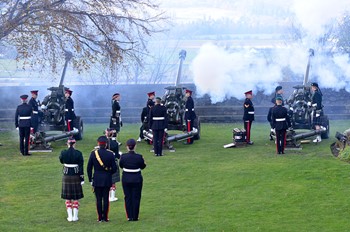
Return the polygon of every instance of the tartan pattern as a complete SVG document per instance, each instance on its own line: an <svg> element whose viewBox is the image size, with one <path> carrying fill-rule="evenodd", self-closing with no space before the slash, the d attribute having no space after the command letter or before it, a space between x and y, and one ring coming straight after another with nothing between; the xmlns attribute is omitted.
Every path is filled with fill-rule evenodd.
<svg viewBox="0 0 350 232"><path fill-rule="evenodd" d="M63 175L62 180L62 186L61 197L62 199L73 200L78 200L84 197L81 183L80 176L78 175L68 176L70 175Z"/></svg>
<svg viewBox="0 0 350 232"><path fill-rule="evenodd" d="M120 172L118 162L116 159L115 163L116 161L117 170L116 172L112 174L112 183L120 182Z"/></svg>

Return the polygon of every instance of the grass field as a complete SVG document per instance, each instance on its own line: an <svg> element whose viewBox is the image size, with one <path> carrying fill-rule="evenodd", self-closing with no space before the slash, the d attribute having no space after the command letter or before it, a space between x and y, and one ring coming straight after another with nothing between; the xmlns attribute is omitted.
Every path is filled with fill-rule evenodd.
<svg viewBox="0 0 350 232"><path fill-rule="evenodd" d="M111 203L109 223L97 223L94 196L88 183L83 186L85 196L81 201L78 223L67 222L64 201L60 197L62 167L58 159L60 151L65 148L63 140L53 143L54 152L50 153L36 153L29 157L20 156L18 150L17 133L10 124L11 130L0 132L0 141L4 146L0 147L0 231L222 231L349 231L350 226L348 198L350 194L349 164L332 157L329 147L336 131L343 131L349 127L347 121L331 121L331 138L323 141L320 145L309 144L303 145L303 151L288 151L282 156L275 156L275 144L268 140L269 127L265 124L253 123L252 139L256 144L245 148L223 149L223 145L231 142L233 127L242 127L242 124L202 124L202 138L191 146L186 146L181 143L174 143L176 153L168 153L163 157L154 157L149 151L150 147L145 143L138 144L137 151L144 155L148 167L143 171L144 181L143 195L141 203L140 222L126 222L120 182L117 188L117 196L121 200ZM102 132L105 126L101 124L86 125L84 139L77 144L77 148L83 152L85 160L85 170L89 154L96 143L96 139ZM124 125L120 138L123 143L130 137L137 138L139 125Z"/></svg>

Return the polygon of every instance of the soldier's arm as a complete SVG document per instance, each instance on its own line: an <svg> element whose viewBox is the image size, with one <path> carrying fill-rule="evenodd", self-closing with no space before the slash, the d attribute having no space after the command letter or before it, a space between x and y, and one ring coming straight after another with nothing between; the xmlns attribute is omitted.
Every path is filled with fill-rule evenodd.
<svg viewBox="0 0 350 232"><path fill-rule="evenodd" d="M78 162L79 168L79 173L80 175L84 175L84 170L83 165L84 167L84 161L83 156L81 152L78 153L80 153L79 156L79 164Z"/></svg>
<svg viewBox="0 0 350 232"><path fill-rule="evenodd" d="M15 126L17 129L18 125L18 117L19 113L18 112L18 108L16 109L15 118Z"/></svg>
<svg viewBox="0 0 350 232"><path fill-rule="evenodd" d="M89 182L92 182L92 176L93 162L92 158L94 154L93 151L90 155L90 156L87 166L87 171Z"/></svg>

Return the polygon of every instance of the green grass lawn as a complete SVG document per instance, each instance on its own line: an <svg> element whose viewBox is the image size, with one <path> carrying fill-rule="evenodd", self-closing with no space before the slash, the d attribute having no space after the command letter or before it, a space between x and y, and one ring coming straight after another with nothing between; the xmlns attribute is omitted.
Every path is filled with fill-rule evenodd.
<svg viewBox="0 0 350 232"><path fill-rule="evenodd" d="M67 222L64 200L60 198L62 165L58 161L59 152L65 148L64 141L53 142L54 151L50 153L36 153L29 157L19 156L17 131L12 130L0 132L0 141L4 146L0 147L0 231L188 231L345 231L350 231L350 211L347 200L350 195L350 180L349 175L350 165L333 157L330 152L329 146L334 140L335 131L343 131L350 126L346 121L331 121L331 138L323 141L320 145L305 144L302 151L288 151L282 156L276 156L274 143L268 140L269 129L267 124L253 123L252 139L256 144L243 148L224 149L223 145L232 142L232 128L244 126L240 124L202 124L202 132L201 139L191 146L186 146L181 143L174 143L175 153L167 152L165 157L155 157L149 152L150 146L143 142L137 146L137 151L144 155L147 165L143 172L144 180L143 194L141 203L140 222L126 222L121 185L117 186L117 197L121 200L111 203L109 223L97 223L94 195L88 182L83 186L85 197L80 201L79 222ZM85 160L85 169L90 152L96 144L96 139L102 132L106 124L85 125L85 138L77 143L77 148L83 152ZM124 125L120 138L123 143L129 138L137 138L139 125ZM123 144L122 152L126 150Z"/></svg>

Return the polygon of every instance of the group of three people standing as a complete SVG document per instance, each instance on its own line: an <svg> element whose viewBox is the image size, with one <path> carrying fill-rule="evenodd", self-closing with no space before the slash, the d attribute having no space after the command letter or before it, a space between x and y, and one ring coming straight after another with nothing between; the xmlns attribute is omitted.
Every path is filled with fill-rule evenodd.
<svg viewBox="0 0 350 232"><path fill-rule="evenodd" d="M112 175L117 172L118 167L115 161L118 156L110 149L110 140L105 136L100 136L97 141L98 147L91 152L87 166L88 179L92 186L95 194L98 220L98 222L109 222L109 197L110 189L113 184ZM83 167L84 163L83 156L80 151L75 149L76 142L72 137L67 141L68 150L63 150L59 158L61 163L64 165L63 170L61 198L66 200L65 202L68 216L67 221L78 221L79 199L84 197L82 186L84 183L84 171ZM128 152L120 156L119 166L123 169L122 183L124 194L127 221L137 221L139 218L139 212L143 179L140 171L145 168L146 164L141 154L135 153L136 143L135 139L129 139L126 144Z"/></svg>

